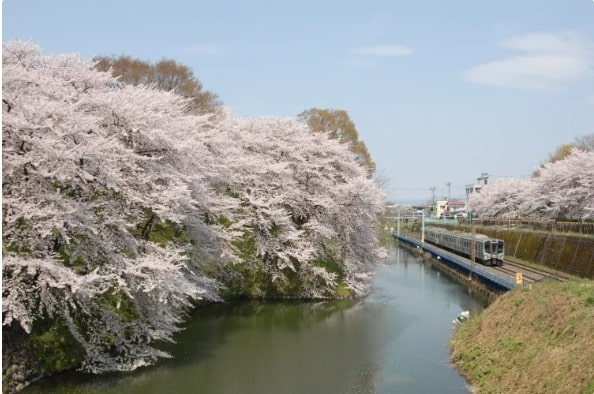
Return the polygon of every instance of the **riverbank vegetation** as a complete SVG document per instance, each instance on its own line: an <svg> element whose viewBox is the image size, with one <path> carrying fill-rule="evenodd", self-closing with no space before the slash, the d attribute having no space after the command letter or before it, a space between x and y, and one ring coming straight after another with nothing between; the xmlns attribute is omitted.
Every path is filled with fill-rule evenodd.
<svg viewBox="0 0 594 394"><path fill-rule="evenodd" d="M483 312L458 327L451 341L452 360L459 370L479 393L576 393L591 394L594 390L594 282L587 280L565 282L545 282L512 290L501 296Z"/></svg>
<svg viewBox="0 0 594 394"><path fill-rule="evenodd" d="M199 301L219 301L229 297L346 298L367 293L375 263L385 255L377 236L377 218L383 210L383 192L351 147L324 133L315 132L295 118L238 118L218 107L216 115L197 113L194 99L144 85L126 84L73 55L43 55L35 44L15 41L3 44L3 254L3 377L9 380L74 368L94 373L132 369L155 362L158 358L169 356L154 345L171 339L185 318L185 313ZM34 364L24 370L15 366L25 359ZM25 348L30 354L16 357Z"/></svg>

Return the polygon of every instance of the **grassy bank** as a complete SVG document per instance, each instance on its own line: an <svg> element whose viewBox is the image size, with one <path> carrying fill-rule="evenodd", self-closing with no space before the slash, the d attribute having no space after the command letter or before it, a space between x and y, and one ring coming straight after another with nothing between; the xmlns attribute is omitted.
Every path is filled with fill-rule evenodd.
<svg viewBox="0 0 594 394"><path fill-rule="evenodd" d="M479 393L594 393L594 281L583 280L568 282L547 282L516 289L501 296L481 314L473 317L457 329L451 341L452 361Z"/></svg>

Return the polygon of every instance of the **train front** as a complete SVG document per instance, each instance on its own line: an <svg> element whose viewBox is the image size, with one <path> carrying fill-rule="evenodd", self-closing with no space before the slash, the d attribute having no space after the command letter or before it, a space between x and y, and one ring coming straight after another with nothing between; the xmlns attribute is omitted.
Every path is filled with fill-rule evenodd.
<svg viewBox="0 0 594 394"><path fill-rule="evenodd" d="M483 260L485 263L488 262L492 265L497 265L502 266L504 258L504 241L499 239L489 239L484 242L484 253Z"/></svg>

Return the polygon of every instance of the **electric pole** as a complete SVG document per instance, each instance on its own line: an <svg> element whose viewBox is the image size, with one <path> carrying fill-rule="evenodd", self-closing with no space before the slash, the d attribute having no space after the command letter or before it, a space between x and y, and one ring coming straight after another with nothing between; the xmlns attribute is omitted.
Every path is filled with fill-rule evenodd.
<svg viewBox="0 0 594 394"><path fill-rule="evenodd" d="M470 214L471 232L471 265L472 269L469 275L470 279L472 275L472 271L474 271L475 266L476 254L476 250L475 235L476 237L475 225L472 217L472 213Z"/></svg>
<svg viewBox="0 0 594 394"><path fill-rule="evenodd" d="M448 217L451 215L450 206L450 190L451 182L449 182L445 184L448 188L448 194L446 206L446 214L445 212L444 217L445 219L447 215Z"/></svg>

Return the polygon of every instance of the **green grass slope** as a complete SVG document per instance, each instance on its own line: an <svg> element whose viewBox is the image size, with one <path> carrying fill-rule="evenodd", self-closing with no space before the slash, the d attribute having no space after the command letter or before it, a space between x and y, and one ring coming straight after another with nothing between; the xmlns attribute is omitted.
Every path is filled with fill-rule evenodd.
<svg viewBox="0 0 594 394"><path fill-rule="evenodd" d="M516 289L501 296L482 313L473 317L456 329L451 341L451 353L452 361L478 393L594 393L594 281L583 280L567 282L547 282Z"/></svg>

